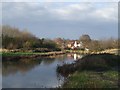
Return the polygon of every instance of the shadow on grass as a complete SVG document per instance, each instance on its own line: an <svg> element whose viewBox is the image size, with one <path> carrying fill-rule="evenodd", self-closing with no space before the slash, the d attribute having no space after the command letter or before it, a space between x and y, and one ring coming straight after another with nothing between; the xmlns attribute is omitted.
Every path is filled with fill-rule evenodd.
<svg viewBox="0 0 120 90"><path fill-rule="evenodd" d="M74 63L70 64L64 64L63 66L59 66L57 67L57 71L58 73L66 78L67 78L65 82L62 87L65 88L118 88L119 86L119 80L118 78L119 74L118 70L120 70L119 67L120 60L120 56L111 54L91 54L93 55L88 55L84 57L81 59L80 59Z"/></svg>
<svg viewBox="0 0 120 90"><path fill-rule="evenodd" d="M65 77L72 73L74 73L76 71L80 71L80 72L85 70L86 72L86 70L89 71L94 71L99 72L111 70L119 70L119 65L118 65L120 62L120 56L111 54L91 54L93 55L88 55L86 56L81 59L80 59L74 63L70 64L65 64L62 66L58 66L57 68L57 72L61 74L61 75Z"/></svg>

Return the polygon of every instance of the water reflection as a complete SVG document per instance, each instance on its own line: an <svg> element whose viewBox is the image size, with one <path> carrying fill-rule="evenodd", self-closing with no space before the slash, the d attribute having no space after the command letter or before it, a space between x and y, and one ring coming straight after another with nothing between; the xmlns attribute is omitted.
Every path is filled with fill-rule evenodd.
<svg viewBox="0 0 120 90"><path fill-rule="evenodd" d="M76 59L80 56L75 55L76 57L74 58L74 55L71 54L69 55L63 55L57 56L53 58L54 57L48 58L31 59L25 59L17 60L7 61L3 60L2 67L2 81L3 79L2 84L3 88L34 88L49 87L47 88L52 87L57 87L61 85L64 81L64 77L61 76L57 74L56 69L57 65L60 64L58 65L65 63L71 63L75 61L73 60Z"/></svg>
<svg viewBox="0 0 120 90"><path fill-rule="evenodd" d="M15 61L17 60L11 61L3 61L2 64L2 75L5 76L6 76L10 74L17 74L15 73L19 72L23 74L27 72L35 67L41 63L41 60L25 59L21 59L23 60L19 60Z"/></svg>
<svg viewBox="0 0 120 90"><path fill-rule="evenodd" d="M0 66L0 89L2 90L2 68Z"/></svg>
<svg viewBox="0 0 120 90"><path fill-rule="evenodd" d="M83 56L84 55L76 54L70 54L66 55L70 58L73 58L75 60L81 59Z"/></svg>

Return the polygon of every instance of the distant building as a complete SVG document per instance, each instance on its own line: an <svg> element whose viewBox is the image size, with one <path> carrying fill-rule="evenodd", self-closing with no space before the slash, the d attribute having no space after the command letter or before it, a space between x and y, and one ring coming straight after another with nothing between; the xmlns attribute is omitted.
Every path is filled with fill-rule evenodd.
<svg viewBox="0 0 120 90"><path fill-rule="evenodd" d="M74 41L72 40L68 42L67 47L70 48L74 46Z"/></svg>
<svg viewBox="0 0 120 90"><path fill-rule="evenodd" d="M72 49L79 48L83 48L83 43L81 42L75 41L73 41L67 45L69 49L70 48Z"/></svg>
<svg viewBox="0 0 120 90"><path fill-rule="evenodd" d="M75 48L80 47L78 48L82 47L82 42L78 43L76 42L78 41L75 41L74 46Z"/></svg>
<svg viewBox="0 0 120 90"><path fill-rule="evenodd" d="M73 49L82 49L88 52L89 52L89 49L86 47L84 45L80 40L80 42L76 40L71 40L73 41L69 41L69 43L67 45L68 48Z"/></svg>

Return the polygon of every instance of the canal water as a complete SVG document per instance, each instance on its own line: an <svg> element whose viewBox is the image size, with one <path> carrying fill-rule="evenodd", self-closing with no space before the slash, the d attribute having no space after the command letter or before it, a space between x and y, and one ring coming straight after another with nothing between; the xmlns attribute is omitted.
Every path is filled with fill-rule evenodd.
<svg viewBox="0 0 120 90"><path fill-rule="evenodd" d="M4 60L3 64L2 62L2 88L54 88L60 86L64 83L64 77L60 76L56 71L57 65L61 65L65 63L74 63L75 60L82 57L82 55L72 54L69 54L65 55L61 55L57 56L54 58L45 58L29 59L30 60L26 59L18 60L6 61Z"/></svg>

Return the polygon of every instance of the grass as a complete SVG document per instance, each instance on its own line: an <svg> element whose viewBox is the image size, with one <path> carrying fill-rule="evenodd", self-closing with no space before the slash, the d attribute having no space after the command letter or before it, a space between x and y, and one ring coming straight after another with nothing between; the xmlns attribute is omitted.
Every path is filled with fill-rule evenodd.
<svg viewBox="0 0 120 90"><path fill-rule="evenodd" d="M22 55L33 55L38 54L42 55L43 54L47 54L45 53L37 53L25 52L18 52L14 53L10 52L11 53L2 53L2 56L15 56L19 55L17 56Z"/></svg>
<svg viewBox="0 0 120 90"><path fill-rule="evenodd" d="M46 57L55 57L57 55L65 54L65 52L55 51L53 52L14 52L16 53L10 52L0 54L2 55L2 60L6 60L4 61L9 60L15 60L27 58L27 59L30 58L28 59L33 58Z"/></svg>
<svg viewBox="0 0 120 90"><path fill-rule="evenodd" d="M107 71L103 73L103 76L109 79L114 80L118 80L118 76L119 72L115 71Z"/></svg>
<svg viewBox="0 0 120 90"><path fill-rule="evenodd" d="M117 84L118 78L118 72L116 71L110 71L101 73L90 71L84 71L82 72L76 72L68 78L68 80L63 86L63 88L118 88L118 82Z"/></svg>
<svg viewBox="0 0 120 90"><path fill-rule="evenodd" d="M59 52L58 53L60 52L56 51L54 52L14 52L16 53L10 52L4 53L0 53L2 56L16 56L29 55L47 55L55 53Z"/></svg>
<svg viewBox="0 0 120 90"><path fill-rule="evenodd" d="M79 60L74 63L70 64L65 64L61 66L58 66L57 71L57 72L63 76L68 78L68 80L63 84L63 88L117 88L118 86L118 74L119 74L118 72L119 68L118 63L120 63L120 56L111 54L93 54L95 55L91 54L93 55L88 55Z"/></svg>

